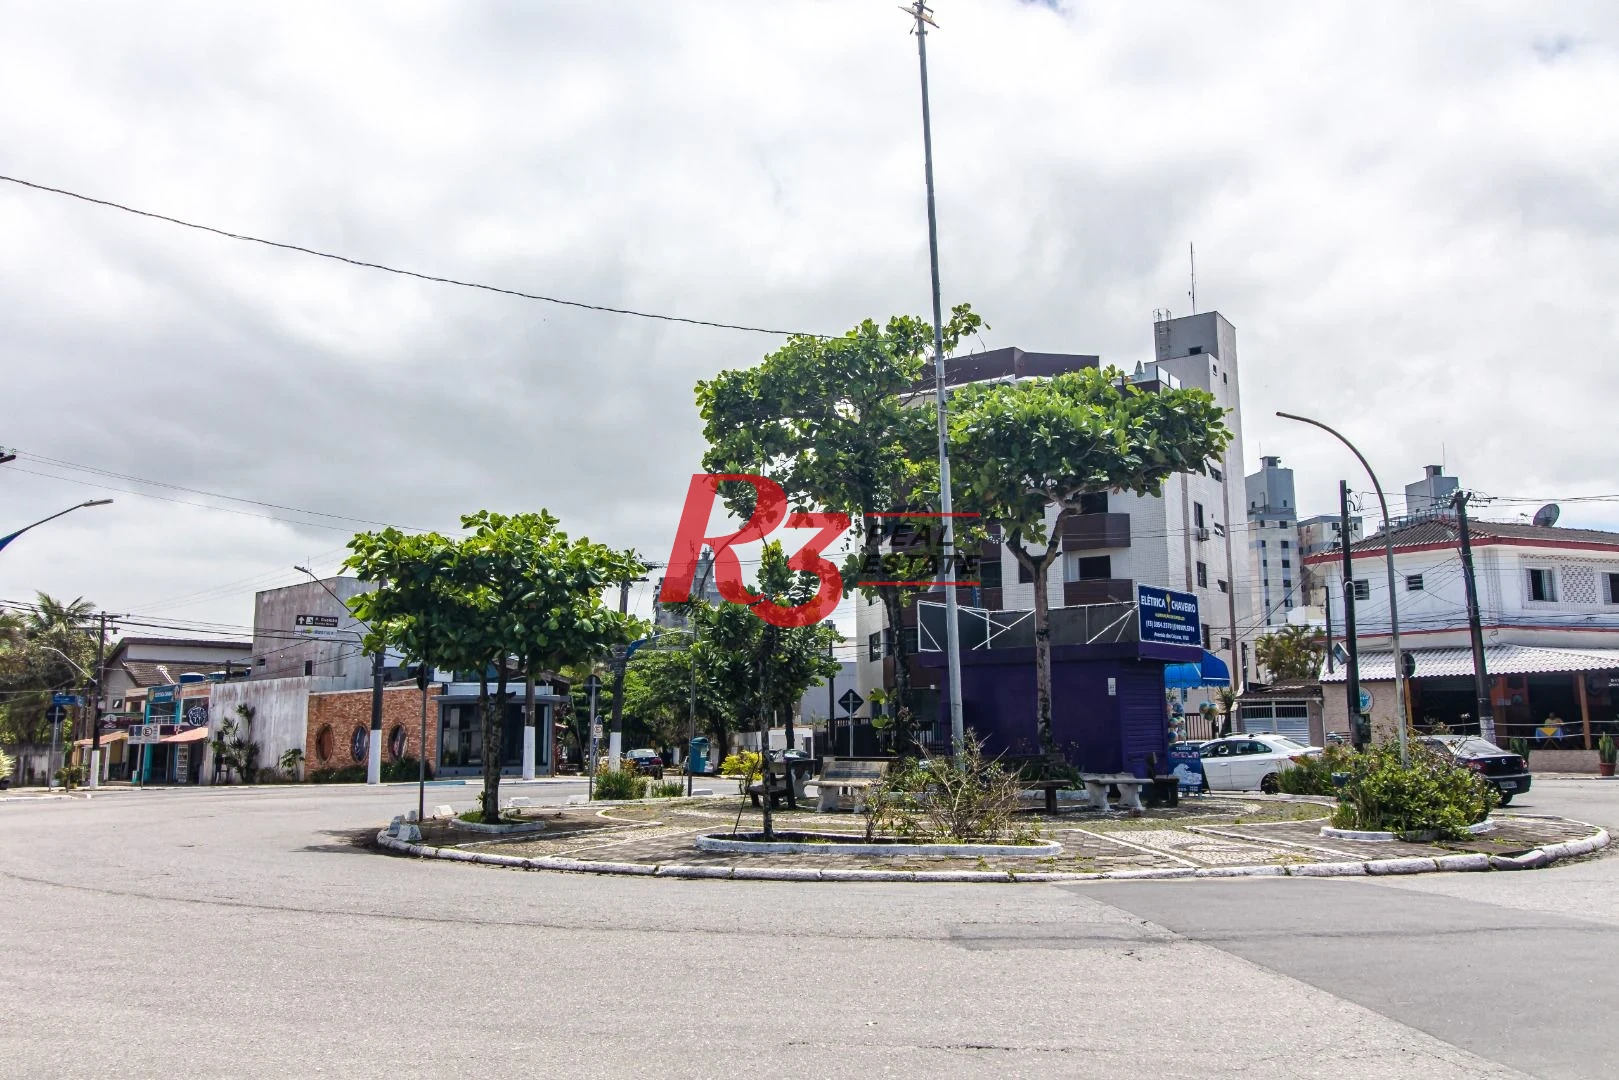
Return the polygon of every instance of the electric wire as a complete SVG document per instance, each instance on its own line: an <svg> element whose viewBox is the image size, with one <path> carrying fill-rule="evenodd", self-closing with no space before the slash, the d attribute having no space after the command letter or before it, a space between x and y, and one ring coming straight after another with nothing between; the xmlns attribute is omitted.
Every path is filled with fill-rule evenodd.
<svg viewBox="0 0 1619 1080"><path fill-rule="evenodd" d="M234 240L297 253L358 267L439 284L503 295L577 309L657 321L788 337L827 337L803 331L770 328L618 307L528 292L510 288L410 270L285 242L272 240L191 221L109 200L0 173L0 180L19 186Z"/></svg>

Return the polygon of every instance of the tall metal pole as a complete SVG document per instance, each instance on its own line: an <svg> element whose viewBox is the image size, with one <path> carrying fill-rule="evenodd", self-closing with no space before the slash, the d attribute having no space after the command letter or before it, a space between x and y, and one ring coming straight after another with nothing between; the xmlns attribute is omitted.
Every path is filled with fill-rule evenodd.
<svg viewBox="0 0 1619 1080"><path fill-rule="evenodd" d="M1462 565L1474 671L1475 693L1478 705L1478 719L1481 737L1490 742L1495 740L1493 705L1490 698L1477 592L1466 507L1470 492L1458 491L1453 497L1458 519L1459 545Z"/></svg>
<svg viewBox="0 0 1619 1080"><path fill-rule="evenodd" d="M1348 483L1340 480L1340 541L1342 549L1343 593L1346 653L1346 691L1347 711L1351 724L1351 742L1357 749L1364 748L1366 741L1360 719L1360 696L1358 650L1356 636L1351 534L1349 527Z"/></svg>
<svg viewBox="0 0 1619 1080"><path fill-rule="evenodd" d="M934 338L934 365L938 442L940 505L943 523L941 574L945 592L948 688L953 753L960 754L965 739L961 698L960 656L957 599L952 581L956 571L954 518L948 444L947 396L942 334L942 313L935 194L932 157L931 124L926 55L927 25L934 25L930 11L920 0L907 9L914 18L919 57ZM897 635L903 628L895 627Z"/></svg>
<svg viewBox="0 0 1619 1080"><path fill-rule="evenodd" d="M103 611L99 615L99 628L98 649L94 680L91 689L91 698L88 703L91 726L91 738L90 767L87 777L87 788L94 789L99 786L101 762L101 748L100 731L102 719L102 689L104 677L107 621L107 613Z"/></svg>
<svg viewBox="0 0 1619 1080"><path fill-rule="evenodd" d="M1409 722L1406 709L1405 680L1399 634L1397 595L1395 589L1394 548L1392 533L1392 520L1389 514L1385 494L1375 473L1362 453L1339 432L1320 421L1294 414L1278 411L1277 416L1306 423L1328 432L1350 449L1365 470L1372 483L1379 501L1385 544L1386 570L1396 701L1397 738L1402 764L1408 763L1407 728ZM1345 524L1343 540L1347 548L1351 541Z"/></svg>

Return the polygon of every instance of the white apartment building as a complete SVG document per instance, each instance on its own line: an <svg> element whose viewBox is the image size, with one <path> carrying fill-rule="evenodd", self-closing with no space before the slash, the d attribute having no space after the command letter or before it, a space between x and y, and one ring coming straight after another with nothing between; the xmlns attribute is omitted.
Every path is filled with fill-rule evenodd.
<svg viewBox="0 0 1619 1080"><path fill-rule="evenodd" d="M1239 636L1253 622L1249 559L1244 541L1241 479L1244 475L1239 370L1234 327L1217 311L1155 323L1154 358L1127 367L1124 377L1147 391L1184 386L1208 390L1223 409L1234 437L1223 461L1207 474L1177 474L1166 481L1161 497L1129 492L1099 494L1090 500L1085 512L1068 520L1062 542L1063 553L1044 584L1051 608L1134 600L1137 583L1192 593L1198 596L1204 646L1224 658L1233 672L1240 671ZM1102 364L1097 356L1027 352L1006 348L947 361L947 382L956 385L980 381L1043 377ZM957 592L961 604L991 610L1032 610L1035 587L1002 544L994 546L980 569L981 588ZM858 682L861 692L892 685L892 661L882 605L857 601ZM913 687L936 685L941 673L913 666Z"/></svg>

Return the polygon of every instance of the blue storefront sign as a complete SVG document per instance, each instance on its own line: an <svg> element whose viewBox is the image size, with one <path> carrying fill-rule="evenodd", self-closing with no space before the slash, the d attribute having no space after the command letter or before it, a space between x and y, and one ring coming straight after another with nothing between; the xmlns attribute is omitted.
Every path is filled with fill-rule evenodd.
<svg viewBox="0 0 1619 1080"><path fill-rule="evenodd" d="M1168 748L1168 759L1170 771L1178 779L1178 785L1183 791L1192 792L1201 790L1204 775L1199 751L1197 747L1184 743L1175 743Z"/></svg>
<svg viewBox="0 0 1619 1080"><path fill-rule="evenodd" d="M178 686L167 686L154 688L149 693L148 700L149 704L162 704L174 702Z"/></svg>
<svg viewBox="0 0 1619 1080"><path fill-rule="evenodd" d="M1201 627L1196 596L1151 586L1137 585L1141 641L1162 644L1196 646L1201 645Z"/></svg>

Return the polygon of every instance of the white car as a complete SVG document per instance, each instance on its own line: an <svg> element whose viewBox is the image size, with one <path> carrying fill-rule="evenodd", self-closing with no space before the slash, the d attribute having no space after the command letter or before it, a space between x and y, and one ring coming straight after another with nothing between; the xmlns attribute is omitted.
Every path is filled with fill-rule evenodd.
<svg viewBox="0 0 1619 1080"><path fill-rule="evenodd" d="M1307 756L1320 754L1323 748L1304 745L1285 737L1271 734L1242 734L1229 736L1203 743L1199 751L1207 789L1214 791L1238 791L1257 790L1269 793L1278 792L1277 777L1279 773Z"/></svg>

